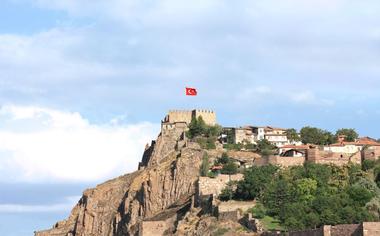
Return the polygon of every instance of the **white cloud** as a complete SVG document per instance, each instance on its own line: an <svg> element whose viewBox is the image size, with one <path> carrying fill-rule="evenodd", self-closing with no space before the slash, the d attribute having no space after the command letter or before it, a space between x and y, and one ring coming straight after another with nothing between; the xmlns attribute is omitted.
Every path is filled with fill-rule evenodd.
<svg viewBox="0 0 380 236"><path fill-rule="evenodd" d="M292 96L290 96L293 101L300 103L313 103L317 101L315 94L310 91L303 91L299 92L293 92L295 93L290 95Z"/></svg>
<svg viewBox="0 0 380 236"><path fill-rule="evenodd" d="M55 204L45 205L36 205L14 204L0 204L0 213L28 213L33 212L37 213L38 212L66 212L70 210L77 203L80 198L80 196L70 196L72 197L67 197L64 202Z"/></svg>
<svg viewBox="0 0 380 236"><path fill-rule="evenodd" d="M289 99L296 103L303 104L320 105L331 106L335 104L335 103L333 100L324 98L320 98L315 95L312 91L295 91L292 93L288 93Z"/></svg>
<svg viewBox="0 0 380 236"><path fill-rule="evenodd" d="M78 113L31 106L27 107L9 105L0 109L0 120L3 124L0 128L0 172L1 182L12 181L98 181L136 170L146 143L150 142L157 134L159 126L149 123L143 123L124 125L113 121L108 124L92 124Z"/></svg>

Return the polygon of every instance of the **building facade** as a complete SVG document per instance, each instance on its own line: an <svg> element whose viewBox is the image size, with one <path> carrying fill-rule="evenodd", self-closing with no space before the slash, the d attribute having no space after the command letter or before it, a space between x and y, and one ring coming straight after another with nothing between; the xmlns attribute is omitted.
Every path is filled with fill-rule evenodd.
<svg viewBox="0 0 380 236"><path fill-rule="evenodd" d="M281 128L277 128L269 126L262 127L252 126L245 126L243 127L233 128L234 142L235 144L241 143L245 144L246 143L255 143L258 141L265 139L267 140L274 145L278 147L280 147L292 143L287 139L286 129Z"/></svg>

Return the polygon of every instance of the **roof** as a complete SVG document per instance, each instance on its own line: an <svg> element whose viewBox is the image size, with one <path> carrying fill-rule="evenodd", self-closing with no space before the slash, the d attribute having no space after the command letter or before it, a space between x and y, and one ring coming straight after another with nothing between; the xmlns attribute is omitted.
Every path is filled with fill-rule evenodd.
<svg viewBox="0 0 380 236"><path fill-rule="evenodd" d="M269 126L264 126L266 127L262 127L266 130L277 130L286 131L287 129L275 127Z"/></svg>
<svg viewBox="0 0 380 236"><path fill-rule="evenodd" d="M298 150L303 149L301 150L305 149L309 149L311 147L308 145L285 145L280 148L282 149L294 149Z"/></svg>
<svg viewBox="0 0 380 236"><path fill-rule="evenodd" d="M209 169L214 170L219 170L223 169L223 166L219 165L215 166L213 166Z"/></svg>
<svg viewBox="0 0 380 236"><path fill-rule="evenodd" d="M380 146L380 143L371 138L367 137L357 139L355 142L345 142L345 141L329 145L330 146L334 147L338 147L350 145L361 146L367 146L365 145L372 146Z"/></svg>
<svg viewBox="0 0 380 236"><path fill-rule="evenodd" d="M282 134L265 134L265 136L288 136L284 133Z"/></svg>

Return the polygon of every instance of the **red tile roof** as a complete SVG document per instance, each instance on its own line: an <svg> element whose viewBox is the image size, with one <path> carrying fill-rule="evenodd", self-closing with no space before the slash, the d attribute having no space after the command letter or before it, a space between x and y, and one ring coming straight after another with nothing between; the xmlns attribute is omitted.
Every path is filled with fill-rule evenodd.
<svg viewBox="0 0 380 236"><path fill-rule="evenodd" d="M285 145L280 148L282 149L308 149L310 148L309 145Z"/></svg>
<svg viewBox="0 0 380 236"><path fill-rule="evenodd" d="M372 146L380 146L380 143L371 138L367 137L362 137L364 138L360 138L354 142L348 142L344 141L339 143L332 144L329 146L336 147L349 145L362 146L367 146L365 145Z"/></svg>
<svg viewBox="0 0 380 236"><path fill-rule="evenodd" d="M219 165L215 166L213 166L209 169L214 170L219 170L223 169L223 166Z"/></svg>

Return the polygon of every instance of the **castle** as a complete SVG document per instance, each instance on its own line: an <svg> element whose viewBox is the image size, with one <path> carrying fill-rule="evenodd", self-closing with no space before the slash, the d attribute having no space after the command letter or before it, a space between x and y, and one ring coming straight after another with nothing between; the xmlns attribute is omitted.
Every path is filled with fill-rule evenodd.
<svg viewBox="0 0 380 236"><path fill-rule="evenodd" d="M215 112L210 110L205 110L196 109L192 110L169 110L168 114L165 116L164 120L161 121L161 130L162 134L169 133L174 130L178 130L181 132L185 131L193 118L197 118L202 117L202 118L207 125L211 125L212 126L217 124L216 118L216 114Z"/></svg>
<svg viewBox="0 0 380 236"><path fill-rule="evenodd" d="M193 110L170 110L162 122L165 123L170 123L172 124L177 123L181 123L183 122L189 124L193 118L198 118L201 116L207 125L214 125L217 123L216 120L216 115L214 111L208 110L203 110L195 109Z"/></svg>

